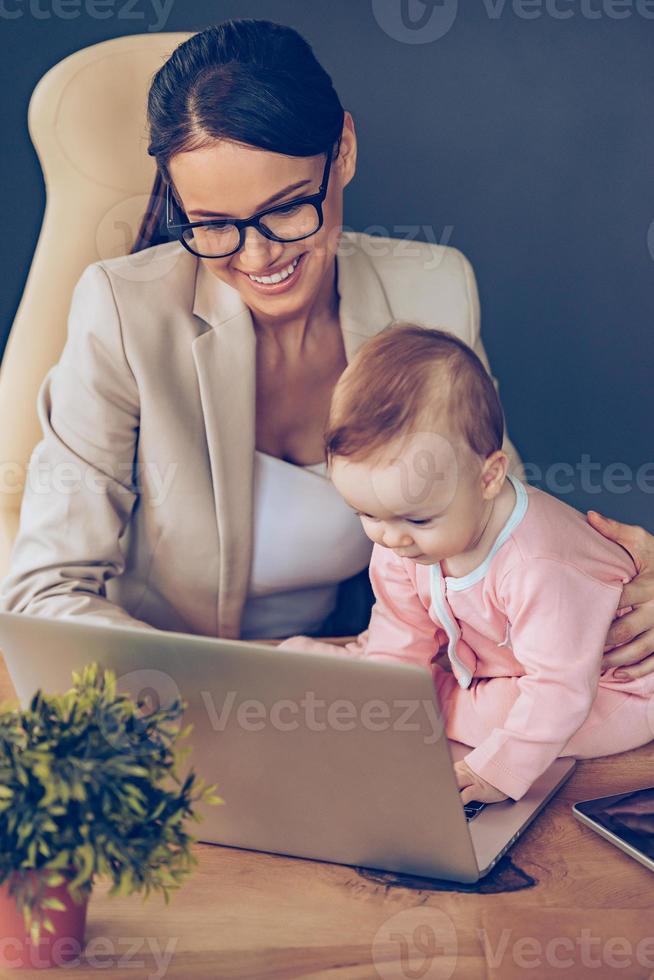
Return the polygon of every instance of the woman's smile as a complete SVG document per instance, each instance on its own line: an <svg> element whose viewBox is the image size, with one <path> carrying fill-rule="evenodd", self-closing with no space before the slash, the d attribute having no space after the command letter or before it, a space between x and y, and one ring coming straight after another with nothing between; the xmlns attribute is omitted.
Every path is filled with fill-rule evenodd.
<svg viewBox="0 0 654 980"><path fill-rule="evenodd" d="M288 291L297 283L301 276L305 263L305 258L308 253L304 252L298 258L297 256L284 266L279 266L275 272L253 278L253 274L238 270L247 280L250 285L259 293L268 294L275 294Z"/></svg>

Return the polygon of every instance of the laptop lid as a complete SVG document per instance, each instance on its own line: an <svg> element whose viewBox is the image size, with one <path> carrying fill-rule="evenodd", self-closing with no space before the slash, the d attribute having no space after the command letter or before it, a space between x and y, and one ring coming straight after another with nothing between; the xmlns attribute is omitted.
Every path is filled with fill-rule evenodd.
<svg viewBox="0 0 654 980"><path fill-rule="evenodd" d="M186 767L191 766L210 783L215 783L225 805L198 807L204 819L192 831L201 841L413 874L474 881L480 877L476 857L463 812L430 672L411 664L374 662L324 654L311 654L242 642L169 632L107 626L71 618L52 619L0 613L0 646L22 706L27 704L38 687L49 693L66 691L72 684L72 673L93 660L116 671L118 690L156 704L167 704L179 696L187 703L183 724L193 724Z"/></svg>

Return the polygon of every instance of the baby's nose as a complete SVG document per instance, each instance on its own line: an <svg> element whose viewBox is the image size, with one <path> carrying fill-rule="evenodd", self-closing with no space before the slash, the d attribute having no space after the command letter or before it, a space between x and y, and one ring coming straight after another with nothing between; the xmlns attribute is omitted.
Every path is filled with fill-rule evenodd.
<svg viewBox="0 0 654 980"><path fill-rule="evenodd" d="M383 543L386 547L393 548L406 547L412 545L412 538L404 529L400 528L387 527L384 531L383 538Z"/></svg>

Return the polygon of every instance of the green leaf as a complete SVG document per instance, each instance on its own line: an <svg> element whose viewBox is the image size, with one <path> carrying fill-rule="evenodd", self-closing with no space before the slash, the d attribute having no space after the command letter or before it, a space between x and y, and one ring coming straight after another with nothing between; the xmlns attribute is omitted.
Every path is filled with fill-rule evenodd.
<svg viewBox="0 0 654 980"><path fill-rule="evenodd" d="M50 807L50 812L55 814L55 809L49 806L57 798L58 794L57 787L54 783L50 783L46 788L40 800L38 801L37 806L42 809ZM62 808L57 808L63 813L66 811Z"/></svg>
<svg viewBox="0 0 654 980"><path fill-rule="evenodd" d="M95 861L93 847L89 844L83 844L76 848L74 854L74 865L79 868L78 874L69 882L69 888L74 888L90 879L93 872Z"/></svg>
<svg viewBox="0 0 654 980"><path fill-rule="evenodd" d="M46 884L51 887L56 887L64 883L66 879L62 874L56 873L57 874L48 875L45 879Z"/></svg>
<svg viewBox="0 0 654 980"><path fill-rule="evenodd" d="M128 765L121 768L126 775L141 777L148 777L149 773L148 769L141 765Z"/></svg>
<svg viewBox="0 0 654 980"><path fill-rule="evenodd" d="M131 894L134 886L134 879L131 871L129 868L125 868L121 873L119 878L118 885L113 893L117 896L127 896Z"/></svg>
<svg viewBox="0 0 654 980"><path fill-rule="evenodd" d="M81 781L75 781L70 787L71 798L80 802L85 802L87 797L85 787Z"/></svg>
<svg viewBox="0 0 654 980"><path fill-rule="evenodd" d="M41 907L44 909L48 909L62 911L66 911L66 905L59 899L55 897L45 897L41 902Z"/></svg>
<svg viewBox="0 0 654 980"><path fill-rule="evenodd" d="M54 858L47 863L46 870L53 869L58 869L67 867L70 863L70 855L68 850L60 850Z"/></svg>

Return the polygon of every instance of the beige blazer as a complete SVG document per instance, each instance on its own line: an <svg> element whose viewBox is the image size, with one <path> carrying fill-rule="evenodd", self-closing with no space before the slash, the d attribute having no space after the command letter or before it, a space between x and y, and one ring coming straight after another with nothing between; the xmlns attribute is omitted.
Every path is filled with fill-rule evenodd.
<svg viewBox="0 0 654 980"><path fill-rule="evenodd" d="M87 266L75 287L70 310L67 341L58 364L49 371L38 394L38 413L44 436L30 459L17 537L8 574L0 586L0 608L37 615L90 615L112 625L145 625L200 634L238 637L242 608L247 596L252 548L253 467L255 444L255 335L250 311L237 291L212 275L206 266L175 242ZM480 337L478 296L472 268L460 251L442 246L343 232L336 261L340 319L348 360L364 340L399 318L448 329L470 344L487 363ZM521 473L519 458L507 440L513 472Z"/></svg>

